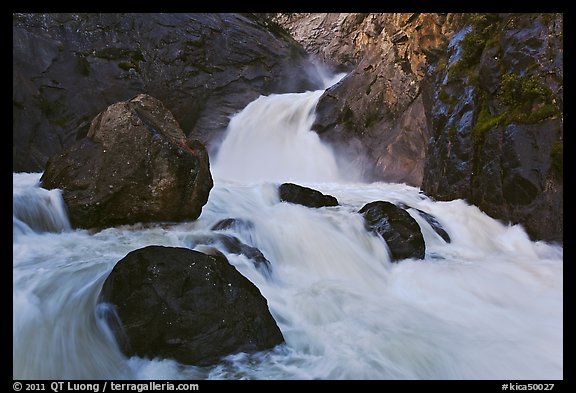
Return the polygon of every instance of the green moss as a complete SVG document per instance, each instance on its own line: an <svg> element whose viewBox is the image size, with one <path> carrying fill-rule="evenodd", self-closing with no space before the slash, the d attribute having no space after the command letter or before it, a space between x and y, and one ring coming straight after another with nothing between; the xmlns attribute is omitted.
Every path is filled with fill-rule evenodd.
<svg viewBox="0 0 576 393"><path fill-rule="evenodd" d="M472 130L472 136L473 142L475 146L480 146L484 141L485 133L490 129L496 126L501 125L505 122L506 117L506 113L497 116L493 116L490 112L486 103L483 103L475 124Z"/></svg>
<svg viewBox="0 0 576 393"><path fill-rule="evenodd" d="M541 83L536 76L520 76L514 73L510 73L503 76L497 95L498 99L507 106L507 123L513 123L532 124L559 115L559 110L553 101L553 94L550 89Z"/></svg>
<svg viewBox="0 0 576 393"><path fill-rule="evenodd" d="M365 128L369 128L380 120L381 120L381 116L378 110L378 108L374 108L368 107L366 113L365 112L364 126Z"/></svg>
<svg viewBox="0 0 576 393"><path fill-rule="evenodd" d="M494 40L494 35L499 19L497 14L487 14L473 13L471 14L467 14L466 22L471 25L472 29L461 41L462 50L461 61L468 66L477 64L484 49L489 40Z"/></svg>
<svg viewBox="0 0 576 393"><path fill-rule="evenodd" d="M551 104L546 104L541 107L531 112L527 119L530 124L536 123L543 120L555 117L560 115L559 109L555 105Z"/></svg>
<svg viewBox="0 0 576 393"><path fill-rule="evenodd" d="M500 52L500 44L499 40L500 40L499 34L491 34L487 39L485 44L485 48L491 48L496 47L498 48L498 52ZM497 53L497 56L500 57L500 53Z"/></svg>
<svg viewBox="0 0 576 393"><path fill-rule="evenodd" d="M337 119L337 123L347 125L352 124L352 123L354 119L354 114L352 110L347 106L345 106L338 116Z"/></svg>
<svg viewBox="0 0 576 393"><path fill-rule="evenodd" d="M444 91L446 90L441 89L440 90L438 93L438 97L442 102L447 103L449 102L450 96Z"/></svg>
<svg viewBox="0 0 576 393"><path fill-rule="evenodd" d="M446 68L447 64L447 60L445 56L441 58L437 61L436 68L438 70L442 70Z"/></svg>
<svg viewBox="0 0 576 393"><path fill-rule="evenodd" d="M137 72L141 72L140 71L139 65L129 61L125 61L127 62L120 62L118 65L118 67L125 71L130 71L128 70L133 69Z"/></svg>
<svg viewBox="0 0 576 393"><path fill-rule="evenodd" d="M37 105L40 110L43 114L45 116L49 119L55 117L62 105L59 100L50 101L42 92L37 96L35 97Z"/></svg>
<svg viewBox="0 0 576 393"><path fill-rule="evenodd" d="M546 102L551 101L552 93L549 88L541 84L536 76L526 76L520 77L518 74L510 73L503 76L502 79L497 96L504 104L511 106L525 105L531 104L535 101Z"/></svg>
<svg viewBox="0 0 576 393"><path fill-rule="evenodd" d="M467 68L476 65L479 61L482 53L486 45L487 39L484 35L478 33L477 31L473 30L464 37L461 42L462 51L461 56L459 61L461 66Z"/></svg>
<svg viewBox="0 0 576 393"><path fill-rule="evenodd" d="M136 49L138 50L132 52L132 54L131 59L134 61L144 61L144 57L142 52L140 49Z"/></svg>
<svg viewBox="0 0 576 393"><path fill-rule="evenodd" d="M469 67L460 61L455 62L448 70L448 81L451 81L455 79L462 78L466 78L468 84L472 85L476 85L478 81L478 72L476 67Z"/></svg>
<svg viewBox="0 0 576 393"><path fill-rule="evenodd" d="M464 72L464 68L459 66L459 62L456 62L451 65L448 70L447 74L447 78L448 82L463 76Z"/></svg>
<svg viewBox="0 0 576 393"><path fill-rule="evenodd" d="M450 127L448 132L449 140L453 140L457 134L456 127L452 124Z"/></svg>
<svg viewBox="0 0 576 393"><path fill-rule="evenodd" d="M90 64L87 59L85 55L81 53L77 53L76 55L77 57L77 61L76 68L81 75L85 76L89 76L90 72Z"/></svg>
<svg viewBox="0 0 576 393"><path fill-rule="evenodd" d="M563 177L563 142L559 138L552 146L551 153L551 168L554 174L561 178Z"/></svg>
<svg viewBox="0 0 576 393"><path fill-rule="evenodd" d="M23 103L19 101L13 99L13 107L19 109L19 110L23 110L25 108Z"/></svg>
<svg viewBox="0 0 576 393"><path fill-rule="evenodd" d="M525 124L534 124L546 119L552 118L558 115L559 113L558 109L554 105L550 104L547 104L535 109L527 112L523 110L516 108L507 112L506 124L514 123Z"/></svg>
<svg viewBox="0 0 576 393"><path fill-rule="evenodd" d="M544 25L549 25L551 21L555 18L556 14L552 13L543 13L541 18Z"/></svg>
<svg viewBox="0 0 576 393"><path fill-rule="evenodd" d="M61 127L65 127L70 121L74 117L71 115L66 113L66 108L62 97L55 100L49 100L44 94L42 90L41 90L39 95L35 96L35 100L38 107L42 113L46 118L50 124L56 125Z"/></svg>
<svg viewBox="0 0 576 393"><path fill-rule="evenodd" d="M94 57L110 60L124 60L118 63L118 67L126 71L133 69L138 72L140 72L139 62L144 60L143 52L139 49L133 50L122 48L105 48L100 50L92 52Z"/></svg>
<svg viewBox="0 0 576 393"><path fill-rule="evenodd" d="M106 48L98 50L93 53L95 57L110 60L114 60L123 59L131 56L131 51L128 49L110 47L112 48Z"/></svg>
<svg viewBox="0 0 576 393"><path fill-rule="evenodd" d="M471 31L467 33L460 42L461 52L460 59L451 66L448 72L448 79L474 76L476 72L472 71L479 62L482 54L485 48L498 45L498 36L499 18L497 14L486 14L473 13L469 14L464 14L463 18L464 24L471 26Z"/></svg>
<svg viewBox="0 0 576 393"><path fill-rule="evenodd" d="M448 105L450 112L456 104L458 100L458 98L454 96L447 93L444 89L440 89L438 93L438 97L444 104Z"/></svg>
<svg viewBox="0 0 576 393"><path fill-rule="evenodd" d="M62 127L66 127L73 118L73 116L68 114L63 116L51 118L48 119L49 123L55 125Z"/></svg>

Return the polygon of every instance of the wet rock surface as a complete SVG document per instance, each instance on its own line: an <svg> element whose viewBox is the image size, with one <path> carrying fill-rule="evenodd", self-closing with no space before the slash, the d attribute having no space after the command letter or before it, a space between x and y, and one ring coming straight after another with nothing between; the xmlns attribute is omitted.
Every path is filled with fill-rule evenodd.
<svg viewBox="0 0 576 393"><path fill-rule="evenodd" d="M202 207L207 201L213 184L207 151L200 142L188 140L172 115L159 100L147 95L139 95L133 99L112 105L95 117L86 137L74 143L60 154L51 157L41 178L42 187L49 189L59 188L63 190L63 196L72 225L85 228L104 227L142 222L195 220L200 215Z"/></svg>
<svg viewBox="0 0 576 393"><path fill-rule="evenodd" d="M339 204L336 198L330 195L324 194L316 190L291 183L284 183L280 185L278 190L281 201L292 203L314 208L329 206L338 206Z"/></svg>
<svg viewBox="0 0 576 393"><path fill-rule="evenodd" d="M204 143L210 151L213 140L217 143L232 116L262 94L312 90L321 87L320 79L302 47L283 31L268 26L267 21L255 15L228 13L87 13L79 14L61 13L27 14L15 13L13 19L13 171L42 171L48 158L86 135L91 121L103 108L141 93L149 94L161 100L174 115L185 134Z"/></svg>
<svg viewBox="0 0 576 393"><path fill-rule="evenodd" d="M391 261L396 262L400 260L408 258L419 259L424 259L425 255L425 242L420 227L414 218L404 209L386 201L376 201L367 204L358 211L363 215L365 221L365 225L368 230L382 237L387 244L390 252Z"/></svg>
<svg viewBox="0 0 576 393"><path fill-rule="evenodd" d="M131 252L117 263L103 285L100 300L114 305L120 322L114 327L116 336L124 353L128 356L171 358L183 364L203 366L214 364L227 355L240 352L254 352L268 349L283 342L283 336L268 309L267 302L256 286L243 276L222 256L207 255L184 248L149 246Z"/></svg>

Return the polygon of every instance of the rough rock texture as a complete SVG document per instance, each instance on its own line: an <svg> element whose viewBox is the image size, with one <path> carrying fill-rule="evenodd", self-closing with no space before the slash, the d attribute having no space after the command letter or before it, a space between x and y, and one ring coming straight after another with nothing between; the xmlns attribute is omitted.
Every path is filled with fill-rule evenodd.
<svg viewBox="0 0 576 393"><path fill-rule="evenodd" d="M429 13L353 14L276 14L271 17L291 33L307 50L324 61L349 72L348 76L326 91L319 103L314 127L324 140L341 147L340 152L362 167L366 178L400 182L420 187L430 196L443 200L463 198L476 205L494 218L524 226L532 238L562 243L563 229L563 14L433 14Z"/></svg>
<svg viewBox="0 0 576 393"><path fill-rule="evenodd" d="M263 273L268 275L271 271L271 263L258 248L249 245L243 242L238 237L231 235L218 233L211 235L196 235L192 237L192 241L191 248L195 248L199 245L203 246L208 245L212 246L221 252L224 251L232 254L243 255L252 261L253 265Z"/></svg>
<svg viewBox="0 0 576 393"><path fill-rule="evenodd" d="M75 142L61 153L50 157L41 179L42 187L49 189L58 188L63 189L63 197L66 204L71 222L76 227L102 227L143 222L192 220L198 217L213 185L207 152L200 142L187 139L172 115L159 100L147 95L139 95L133 99L112 105L95 117L85 138Z"/></svg>
<svg viewBox="0 0 576 393"><path fill-rule="evenodd" d="M339 204L336 198L330 195L324 194L316 190L291 183L284 183L279 186L279 191L280 201L284 201L309 207L316 208L328 206L338 206Z"/></svg>
<svg viewBox="0 0 576 393"><path fill-rule="evenodd" d="M462 21L462 27L450 42L445 53L439 53L430 66L426 89L430 95L429 105L425 108L433 131L433 137L429 146L422 188L427 194L442 200L464 198L495 218L515 224L522 224L532 239L563 243L563 71L562 16L558 14L476 14Z"/></svg>
<svg viewBox="0 0 576 393"><path fill-rule="evenodd" d="M217 363L221 357L238 352L252 352L268 349L283 342L283 336L268 309L267 302L258 289L221 256L211 256L184 248L150 246L131 252L117 263L103 285L100 300L115 305L122 326L113 327L123 352L128 356L172 358L181 363L202 366Z"/></svg>
<svg viewBox="0 0 576 393"><path fill-rule="evenodd" d="M391 261L394 262L407 258L420 259L424 259L425 255L425 242L419 226L415 219L405 210L389 202L383 201L376 201L367 204L358 211L363 215L366 228L382 237L386 242L390 251Z"/></svg>
<svg viewBox="0 0 576 393"><path fill-rule="evenodd" d="M358 14L278 14L273 19L283 26L312 53L329 63L342 65L350 72L342 81L328 90L318 103L316 120L313 127L323 139L340 148L362 167L365 178L406 183L417 186L421 184L430 130L425 116L423 99L419 83L425 75L426 52L440 45L450 33L450 24L446 23L447 14L421 13Z"/></svg>
<svg viewBox="0 0 576 393"><path fill-rule="evenodd" d="M301 91L318 88L321 82L301 46L280 29L259 16L229 13L219 14L161 13L127 14L122 13L84 14L55 13L49 14L16 14L13 19L13 171L42 171L49 157L86 135L91 119L103 108L141 93L147 93L161 100L174 115L187 136L201 140L210 150L227 126L230 116L236 113L261 94Z"/></svg>

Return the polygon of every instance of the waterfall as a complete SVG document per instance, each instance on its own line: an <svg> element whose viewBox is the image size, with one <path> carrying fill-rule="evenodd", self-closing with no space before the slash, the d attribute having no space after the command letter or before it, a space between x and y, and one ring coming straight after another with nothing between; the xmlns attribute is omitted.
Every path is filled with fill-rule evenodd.
<svg viewBox="0 0 576 393"><path fill-rule="evenodd" d="M67 215L65 205L61 197L61 190L46 190L36 186L39 180L37 174L29 173L14 178L13 187L13 236L17 236L24 233L31 233L35 231L44 232L59 232L66 231L71 229Z"/></svg>
<svg viewBox="0 0 576 393"><path fill-rule="evenodd" d="M343 175L333 152L309 129L321 91L260 97L232 119L218 154L212 161L215 185L198 221L166 225L126 225L95 231L70 229L60 192L41 189L38 183L41 174L14 174L13 299L13 379L468 379L563 379L563 247L530 240L521 226L504 225L463 200L437 202L423 195L419 189L402 184L358 182ZM225 253L230 262L261 290L287 342L271 350L253 354L233 354L211 368L182 365L170 359L127 358L120 351L106 323L104 306L97 304L100 288L117 261L133 250L153 244L203 249L196 239L212 234L212 225L229 217L250 221L251 225L224 231L259 249L272 265L271 275L264 275L245 255ZM448 244L419 215L409 210L421 227L426 247L425 259L391 263L386 242L366 231L358 209L375 199L405 204L435 216L452 239ZM279 201L277 188L283 181L295 181L336 197L341 206L314 209Z"/></svg>
<svg viewBox="0 0 576 393"><path fill-rule="evenodd" d="M268 181L277 182L288 181L313 182L340 182L353 178L344 176L338 166L334 153L330 147L322 143L317 133L311 130L314 119L314 110L324 90L295 93L265 96L261 96L231 119L225 138L221 145L212 168L215 178L219 179L246 183Z"/></svg>

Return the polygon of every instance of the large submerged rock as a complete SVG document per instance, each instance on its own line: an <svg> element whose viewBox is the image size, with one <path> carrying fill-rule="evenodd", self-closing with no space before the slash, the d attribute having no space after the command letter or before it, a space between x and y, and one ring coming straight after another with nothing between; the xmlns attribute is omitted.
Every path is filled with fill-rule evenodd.
<svg viewBox="0 0 576 393"><path fill-rule="evenodd" d="M367 204L358 211L363 215L366 228L372 232L382 237L386 242L390 251L391 261L395 262L405 258L424 259L425 255L425 242L420 227L414 218L405 210L387 201L376 201Z"/></svg>
<svg viewBox="0 0 576 393"><path fill-rule="evenodd" d="M75 227L102 227L143 222L195 220L200 214L202 207L207 201L213 183L209 167L208 153L200 142L187 140L175 119L159 100L147 95L139 95L133 99L112 105L98 115L92 122L87 136L73 144L62 153L51 157L41 179L42 187L49 189L58 188L63 190L63 197L68 209L71 222Z"/></svg>
<svg viewBox="0 0 576 393"><path fill-rule="evenodd" d="M216 363L224 356L240 352L251 352L269 349L284 341L282 334L269 311L267 302L256 286L243 276L222 256L213 256L183 248L150 246L131 252L118 262L104 283L101 294L101 300L114 305L121 324L113 328L123 351L128 356L171 358L181 363L204 366Z"/></svg>

